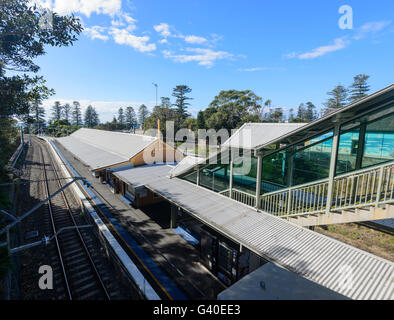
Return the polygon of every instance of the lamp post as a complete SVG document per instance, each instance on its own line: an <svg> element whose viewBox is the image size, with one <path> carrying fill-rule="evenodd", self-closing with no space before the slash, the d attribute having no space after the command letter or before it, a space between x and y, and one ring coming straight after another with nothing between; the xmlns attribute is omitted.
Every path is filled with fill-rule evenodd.
<svg viewBox="0 0 394 320"><path fill-rule="evenodd" d="M158 104L158 84L156 83L151 83L155 86L156 90L156 105L155 106L159 105Z"/></svg>

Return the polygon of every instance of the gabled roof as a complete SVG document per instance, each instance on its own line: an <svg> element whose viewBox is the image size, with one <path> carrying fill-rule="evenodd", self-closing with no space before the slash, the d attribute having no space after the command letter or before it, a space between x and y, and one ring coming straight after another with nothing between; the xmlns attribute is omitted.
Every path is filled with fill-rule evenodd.
<svg viewBox="0 0 394 320"><path fill-rule="evenodd" d="M222 144L222 147L227 147L247 149L253 149L260 145L265 144L284 135L292 132L306 125L306 123L246 123L240 128L227 140Z"/></svg>
<svg viewBox="0 0 394 320"><path fill-rule="evenodd" d="M115 165L126 162L142 151L157 140L157 137L116 132L92 129L81 128L69 136L57 139L61 144L83 162L85 163L94 170Z"/></svg>

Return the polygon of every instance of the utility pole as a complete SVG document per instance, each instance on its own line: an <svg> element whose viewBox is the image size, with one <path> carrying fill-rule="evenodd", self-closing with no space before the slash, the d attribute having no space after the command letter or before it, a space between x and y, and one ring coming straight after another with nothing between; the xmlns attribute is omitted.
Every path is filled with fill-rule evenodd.
<svg viewBox="0 0 394 320"><path fill-rule="evenodd" d="M159 105L158 104L158 84L156 83L152 83L156 88L156 102L155 106Z"/></svg>

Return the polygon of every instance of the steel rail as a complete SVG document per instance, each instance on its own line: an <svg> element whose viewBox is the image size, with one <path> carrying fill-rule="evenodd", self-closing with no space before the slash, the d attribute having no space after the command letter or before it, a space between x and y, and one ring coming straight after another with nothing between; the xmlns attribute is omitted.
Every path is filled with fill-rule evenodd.
<svg viewBox="0 0 394 320"><path fill-rule="evenodd" d="M95 276L99 283L107 299L109 300L111 299L109 294L102 279L94 262L88 249L81 233L79 229L77 228L76 227L76 231L87 256L91 266L94 272ZM65 194L64 190L61 194L65 204L70 217L74 225L74 226L79 227L78 226L74 218L71 208ZM50 159L54 173L55 174L57 183L59 188L63 187L62 186L60 182L60 178L53 160L52 156L50 154Z"/></svg>

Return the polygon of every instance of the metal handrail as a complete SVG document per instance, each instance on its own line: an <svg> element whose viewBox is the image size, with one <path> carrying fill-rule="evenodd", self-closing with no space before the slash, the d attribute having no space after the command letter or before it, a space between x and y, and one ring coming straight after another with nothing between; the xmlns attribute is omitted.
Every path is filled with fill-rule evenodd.
<svg viewBox="0 0 394 320"><path fill-rule="evenodd" d="M331 203L327 204L329 179L325 179L272 192L262 195L260 199L259 208L269 213L281 216L291 217L291 216L315 214L324 212L328 204L331 211L335 211L366 206L376 206L380 204L394 202L394 161L349 173L337 176L333 180L334 186L332 192Z"/></svg>

